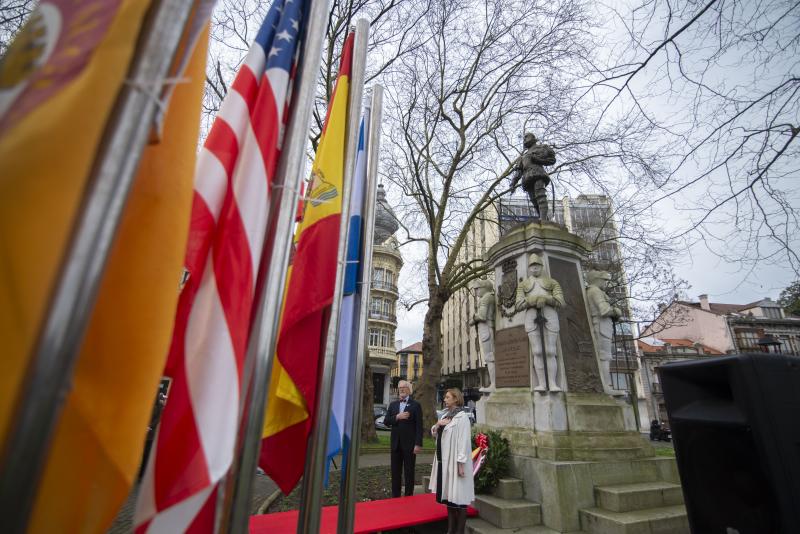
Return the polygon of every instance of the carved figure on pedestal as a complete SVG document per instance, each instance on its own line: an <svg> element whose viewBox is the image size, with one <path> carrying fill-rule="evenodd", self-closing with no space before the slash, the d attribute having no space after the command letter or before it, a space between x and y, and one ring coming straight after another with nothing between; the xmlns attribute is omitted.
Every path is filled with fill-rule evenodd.
<svg viewBox="0 0 800 534"><path fill-rule="evenodd" d="M538 254L532 252L529 256L528 277L518 284L516 310L525 312L524 324L529 341L534 371L538 381L535 391L561 391L557 381L558 368L557 345L558 334L560 329L558 315L556 310L564 305L564 299L562 289L558 282L544 274L542 260Z"/></svg>
<svg viewBox="0 0 800 534"><path fill-rule="evenodd" d="M547 186L550 182L550 178L544 169L542 165L554 165L556 161L555 152L549 145L537 144L537 139L533 133L528 132L524 136L524 150L517 166L516 173L511 184L512 193L516 188L518 183L521 179L523 190L527 193L541 220L548 220Z"/></svg>
<svg viewBox="0 0 800 534"><path fill-rule="evenodd" d="M614 332L613 322L621 317L621 310L611 305L606 291L612 276L607 272L594 270L587 273L587 281L588 285L586 293L590 312L594 329L597 339L601 370L601 379L607 383L611 383L610 364L613 357L612 345Z"/></svg>
<svg viewBox="0 0 800 534"><path fill-rule="evenodd" d="M479 389L483 392L495 391L494 329L495 325L496 302L495 300L494 283L488 280L478 280L472 283L472 289L475 290L478 298L478 308L471 321L471 325L475 325L479 342L488 371L490 383L488 387Z"/></svg>

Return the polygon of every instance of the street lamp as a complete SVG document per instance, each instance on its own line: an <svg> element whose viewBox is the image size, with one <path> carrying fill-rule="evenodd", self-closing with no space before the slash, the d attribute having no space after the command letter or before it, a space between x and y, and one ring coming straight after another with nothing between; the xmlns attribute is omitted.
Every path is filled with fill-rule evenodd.
<svg viewBox="0 0 800 534"><path fill-rule="evenodd" d="M771 334L766 334L761 338L757 342L763 352L781 353L781 342L777 339Z"/></svg>

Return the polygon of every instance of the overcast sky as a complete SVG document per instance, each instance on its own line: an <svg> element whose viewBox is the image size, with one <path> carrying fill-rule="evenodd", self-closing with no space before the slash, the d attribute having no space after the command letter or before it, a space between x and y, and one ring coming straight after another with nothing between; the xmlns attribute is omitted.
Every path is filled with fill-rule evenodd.
<svg viewBox="0 0 800 534"><path fill-rule="evenodd" d="M673 267L676 275L686 281L690 287L682 297L696 302L699 294L707 294L713 303L748 303L768 297L777 299L780 291L798 278L785 254L773 254L777 249L767 236L768 232L752 224L753 202L745 197L741 202L726 205L706 221L705 234L692 234L681 258ZM720 191L725 195L731 184L725 175L713 174L694 186L681 190L671 198L655 206L655 216L662 218L668 228L678 231L691 227L693 222L700 220L708 206L713 205ZM796 68L796 58L789 47L785 64L765 63L770 69L752 69L737 55L737 47L728 49L711 68L703 71L703 80L712 84L719 82L727 89L769 86ZM647 104L649 110L659 117L674 118L676 126L689 124L694 93L679 83L650 92L655 96ZM622 13L629 0L607 0L596 4L598 45L605 43L604 49L614 50L627 36L618 20L614 20L612 6ZM800 181L796 173L797 159L788 158L773 176L770 185L784 192L783 200L796 209L800 205ZM426 309L424 304L406 312L398 306L398 325L396 337L404 347L421 340L423 319ZM423 257L425 250L403 247L401 251L407 261L400 278L400 290L403 294L420 293L420 282L425 280L412 264ZM634 85L647 89L649 84L673 82L677 77L667 75L653 63ZM685 183L716 155L697 153L697 167L682 168L675 181ZM752 168L746 162L742 167L730 169L736 179L750 175ZM789 249L800 250L800 235L788 235ZM754 189L754 193L768 210L774 207L762 192ZM757 263L736 261L748 257L758 256L771 259ZM797 222L774 220L786 228ZM790 22L786 22L788 36L795 35ZM568 193L574 197L576 192L556 191L558 197ZM687 63L684 68L704 67ZM660 40L661 34L654 34L654 41ZM390 197L396 193L388 186ZM714 124L713 116L707 124ZM795 180L799 187L791 186ZM752 253L757 246L758 254Z"/></svg>

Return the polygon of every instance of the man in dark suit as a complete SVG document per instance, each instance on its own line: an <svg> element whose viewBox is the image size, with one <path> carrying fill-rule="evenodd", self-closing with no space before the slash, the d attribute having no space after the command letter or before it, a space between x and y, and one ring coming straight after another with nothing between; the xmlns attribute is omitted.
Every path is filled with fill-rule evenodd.
<svg viewBox="0 0 800 534"><path fill-rule="evenodd" d="M398 383L400 399L391 403L384 419L385 424L391 428L391 463L392 497L401 497L401 473L404 474L405 484L405 496L413 496L415 472L415 460L422 447L422 412L420 404L411 398L412 389L410 383L403 380Z"/></svg>

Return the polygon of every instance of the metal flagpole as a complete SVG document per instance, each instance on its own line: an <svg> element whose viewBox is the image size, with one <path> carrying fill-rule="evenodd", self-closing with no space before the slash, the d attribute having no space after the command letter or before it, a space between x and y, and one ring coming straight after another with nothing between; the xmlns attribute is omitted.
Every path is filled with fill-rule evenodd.
<svg viewBox="0 0 800 534"><path fill-rule="evenodd" d="M335 366L335 359L338 342L338 322L346 255L347 235L349 223L349 200L355 168L364 81L369 23L364 19L359 19L356 24L354 48L352 62L348 114L346 130L347 140L346 144L342 208L340 224L338 258L336 277L323 363L320 376L317 404L312 433L309 440L303 480L297 531L300 534L319 532L322 490L327 448L327 440Z"/></svg>
<svg viewBox="0 0 800 534"><path fill-rule="evenodd" d="M154 96L162 90L155 81L162 80L167 76L193 4L194 0L163 0L155 3L142 27L140 44L128 74L128 79L154 81L154 93L129 84L122 88L115 104L113 117L108 122L91 170L87 188L50 301L48 314L39 331L35 349L31 356L10 427L11 431L3 451L0 491L0 515L5 523L4 532L20 533L25 531L55 427L71 387L74 368L110 251L144 147L160 104Z"/></svg>
<svg viewBox="0 0 800 534"><path fill-rule="evenodd" d="M261 443L263 423L266 410L268 388L275 355L282 299L287 275L301 180L305 171L306 157L305 150L329 10L330 0L311 0L305 29L303 51L299 62L290 117L280 160L276 171L266 233L265 252L259 275L261 289L244 368L242 395L241 420L234 455L234 461L225 479L224 507L219 525L220 532L236 533L247 532L252 489Z"/></svg>
<svg viewBox="0 0 800 534"><path fill-rule="evenodd" d="M372 89L368 130L367 159L367 186L363 211L363 239L360 288L360 317L355 347L357 351L355 369L353 414L350 431L351 440L347 458L344 462L344 477L340 491L338 522L338 534L348 534L353 531L358 465L358 460L360 449L360 431L362 414L365 362L368 355L367 324L372 266L373 242L381 132L383 88L376 84Z"/></svg>

